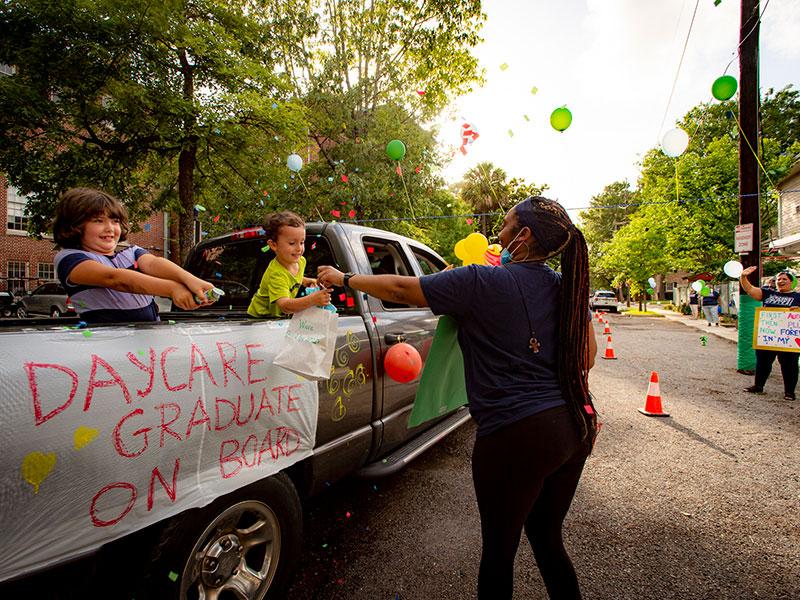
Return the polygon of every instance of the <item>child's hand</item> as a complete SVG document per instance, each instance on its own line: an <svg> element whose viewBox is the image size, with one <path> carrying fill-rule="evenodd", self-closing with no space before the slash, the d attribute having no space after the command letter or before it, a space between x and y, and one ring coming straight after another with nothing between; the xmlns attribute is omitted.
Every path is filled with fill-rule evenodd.
<svg viewBox="0 0 800 600"><path fill-rule="evenodd" d="M216 302L216 298L211 299L207 296L207 292L215 287L213 284L193 276L184 283L184 284L193 294L196 307L209 305Z"/></svg>
<svg viewBox="0 0 800 600"><path fill-rule="evenodd" d="M174 304L184 310L194 310L204 305L210 303L208 302L199 305L196 301L194 292L184 285L176 282L171 295Z"/></svg>
<svg viewBox="0 0 800 600"><path fill-rule="evenodd" d="M313 305L320 306L325 306L329 304L331 300L331 289L323 288L310 294L308 297L312 299Z"/></svg>

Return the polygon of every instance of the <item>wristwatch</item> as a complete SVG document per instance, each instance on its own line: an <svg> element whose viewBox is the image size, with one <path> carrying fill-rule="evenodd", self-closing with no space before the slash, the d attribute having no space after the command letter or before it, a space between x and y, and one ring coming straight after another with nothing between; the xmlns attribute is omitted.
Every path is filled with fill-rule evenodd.
<svg viewBox="0 0 800 600"><path fill-rule="evenodd" d="M355 274L351 272L348 272L343 275L343 285L345 288L349 287L349 281L351 277L355 275Z"/></svg>

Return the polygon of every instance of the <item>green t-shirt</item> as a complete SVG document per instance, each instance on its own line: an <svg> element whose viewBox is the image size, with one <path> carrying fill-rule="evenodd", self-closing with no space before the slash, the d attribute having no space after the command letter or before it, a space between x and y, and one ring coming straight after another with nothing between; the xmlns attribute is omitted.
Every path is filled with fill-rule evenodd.
<svg viewBox="0 0 800 600"><path fill-rule="evenodd" d="M270 316L283 316L282 312L275 302L281 298L295 298L304 279L304 272L306 265L306 258L301 256L299 260L299 268L297 274L293 275L275 258L271 260L263 276L258 290L251 300L247 311L249 315L258 318L262 318Z"/></svg>

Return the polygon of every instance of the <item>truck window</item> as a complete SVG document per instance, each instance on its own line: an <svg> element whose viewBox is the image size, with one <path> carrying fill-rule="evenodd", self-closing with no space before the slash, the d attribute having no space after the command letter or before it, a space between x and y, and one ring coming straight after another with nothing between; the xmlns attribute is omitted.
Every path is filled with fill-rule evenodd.
<svg viewBox="0 0 800 600"><path fill-rule="evenodd" d="M414 275L414 273L405 259L402 247L393 243L378 240L371 238L364 238L363 243L369 262L372 274L378 275L382 274L399 275ZM381 301L384 308L408 308L412 305L386 301Z"/></svg>
<svg viewBox="0 0 800 600"><path fill-rule="evenodd" d="M446 266L446 265L441 259L420 248L410 246L414 259L418 262L421 274L426 275L436 273L443 270Z"/></svg>

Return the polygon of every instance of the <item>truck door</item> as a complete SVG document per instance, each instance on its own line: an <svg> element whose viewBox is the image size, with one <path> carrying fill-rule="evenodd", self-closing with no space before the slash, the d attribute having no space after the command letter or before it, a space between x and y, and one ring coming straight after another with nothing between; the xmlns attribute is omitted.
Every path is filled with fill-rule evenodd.
<svg viewBox="0 0 800 600"><path fill-rule="evenodd" d="M419 380L408 383L399 383L386 376L383 369L383 359L390 346L403 341L415 347L425 361L438 320L427 307L420 307L384 301L370 296L366 298L375 328L378 346L376 354L377 374L381 391L379 409L383 427L383 436L380 452L391 451L427 425L408 430L407 423L413 404ZM400 241L367 236L361 238L372 274L418 275L419 267L413 265L407 249Z"/></svg>

